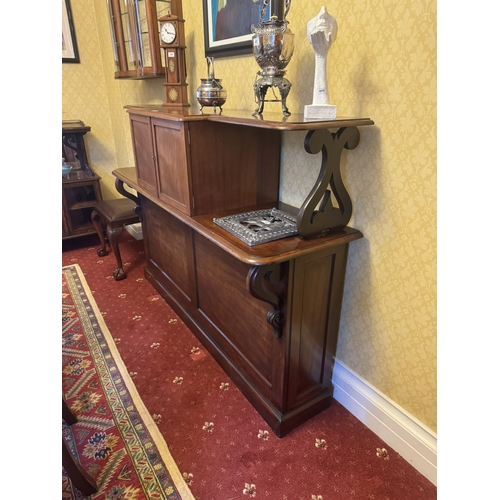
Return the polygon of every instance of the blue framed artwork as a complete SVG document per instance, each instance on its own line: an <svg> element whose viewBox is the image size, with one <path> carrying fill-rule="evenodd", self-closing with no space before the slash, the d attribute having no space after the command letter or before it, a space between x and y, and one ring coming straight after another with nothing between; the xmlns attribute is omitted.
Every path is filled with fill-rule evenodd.
<svg viewBox="0 0 500 500"><path fill-rule="evenodd" d="M259 24L263 0L203 0L205 51L205 56L222 57L252 53L252 35L251 26ZM267 19L270 13L266 12Z"/></svg>

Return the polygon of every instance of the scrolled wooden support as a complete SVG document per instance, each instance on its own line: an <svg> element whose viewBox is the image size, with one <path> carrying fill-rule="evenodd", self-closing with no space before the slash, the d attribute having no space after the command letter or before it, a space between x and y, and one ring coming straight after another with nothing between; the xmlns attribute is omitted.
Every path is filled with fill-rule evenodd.
<svg viewBox="0 0 500 500"><path fill-rule="evenodd" d="M138 215L140 220L142 221L142 211L139 198L130 192L125 189L123 181L117 178L115 180L115 187L118 192L127 198L131 200L136 204L133 210Z"/></svg>
<svg viewBox="0 0 500 500"><path fill-rule="evenodd" d="M356 126L340 128L336 133L331 133L326 129L310 130L305 139L305 149L308 153L315 154L322 152L322 164L316 183L300 209L297 219L298 233L305 238L312 238L324 232L338 231L344 228L350 220L352 213L352 201L341 177L340 166L341 155L344 149L353 150L359 145L360 133ZM331 198L332 192L338 203L338 208L333 206Z"/></svg>
<svg viewBox="0 0 500 500"><path fill-rule="evenodd" d="M286 286L286 278L283 272L281 264L274 264L265 266L253 266L249 271L247 277L247 286L250 293L253 297L271 304L272 308L268 312L266 318L267 322L273 327L273 336L279 339L282 335L282 328L284 321L284 315L282 311L282 294Z"/></svg>

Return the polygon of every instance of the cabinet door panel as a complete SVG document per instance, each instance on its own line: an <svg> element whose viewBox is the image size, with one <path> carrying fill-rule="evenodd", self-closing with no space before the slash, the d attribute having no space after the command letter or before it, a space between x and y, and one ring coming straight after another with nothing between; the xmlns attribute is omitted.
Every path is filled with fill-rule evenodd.
<svg viewBox="0 0 500 500"><path fill-rule="evenodd" d="M141 203L143 215L143 228L145 236L146 251L149 265L154 267L156 277L170 292L183 305L195 303L196 291L192 232L188 227L147 198L141 197Z"/></svg>
<svg viewBox="0 0 500 500"><path fill-rule="evenodd" d="M130 114L130 121L134 156L137 175L137 181L140 186L152 194L158 196L156 167L155 167L153 143L151 133L151 129L150 118L139 115Z"/></svg>
<svg viewBox="0 0 500 500"><path fill-rule="evenodd" d="M195 257L198 287L198 307L203 319L200 319L221 352L233 361L244 378L262 394L270 399L273 386L273 371L274 363L279 363L281 359L280 350L283 343L273 338L272 329L265 319L270 308L269 304L251 297L246 286L246 282L249 266L233 258L214 244L195 233ZM276 406L280 407L280 401L276 401Z"/></svg>
<svg viewBox="0 0 500 500"><path fill-rule="evenodd" d="M292 307L290 326L290 376L288 402L288 409L296 407L319 394L324 390L331 386L331 372L337 341L347 254L347 244L336 248L334 253L329 249L298 258L295 262L292 303L300 306Z"/></svg>
<svg viewBox="0 0 500 500"><path fill-rule="evenodd" d="M154 142L157 154L159 198L185 213L191 216L190 189L190 185L188 161L188 154L185 125L181 123L155 119L152 119L152 126Z"/></svg>

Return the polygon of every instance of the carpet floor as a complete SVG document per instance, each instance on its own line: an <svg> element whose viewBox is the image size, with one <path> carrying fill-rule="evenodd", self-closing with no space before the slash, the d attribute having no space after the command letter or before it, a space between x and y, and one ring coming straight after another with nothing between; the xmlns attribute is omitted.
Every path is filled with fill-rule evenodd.
<svg viewBox="0 0 500 500"><path fill-rule="evenodd" d="M78 264L82 270L119 352L141 398L163 436L180 471L196 500L244 500L250 498L274 500L343 500L351 499L390 500L431 500L437 498L437 488L334 399L330 408L280 439L274 435L267 424L236 387L198 340L144 277L145 260L143 243L124 232L119 243L127 279L117 282L111 277L117 262L111 253L105 257L97 257L98 239L94 236L63 241L62 266Z"/></svg>

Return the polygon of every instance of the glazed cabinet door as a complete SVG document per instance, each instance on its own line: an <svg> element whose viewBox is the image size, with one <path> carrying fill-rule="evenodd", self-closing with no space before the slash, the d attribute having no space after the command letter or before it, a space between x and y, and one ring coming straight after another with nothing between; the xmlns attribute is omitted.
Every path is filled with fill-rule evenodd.
<svg viewBox="0 0 500 500"><path fill-rule="evenodd" d="M115 65L115 79L142 79L163 76L165 71L160 52L159 43L159 27L157 18L170 12L170 0L107 0Z"/></svg>
<svg viewBox="0 0 500 500"><path fill-rule="evenodd" d="M158 196L156 165L156 158L151 131L151 119L145 116L130 114L130 122L135 164L137 175L137 181L139 185L153 195Z"/></svg>
<svg viewBox="0 0 500 500"><path fill-rule="evenodd" d="M151 126L158 170L158 198L188 215L192 215L191 186L189 159L189 147L188 130L189 124L152 118Z"/></svg>

